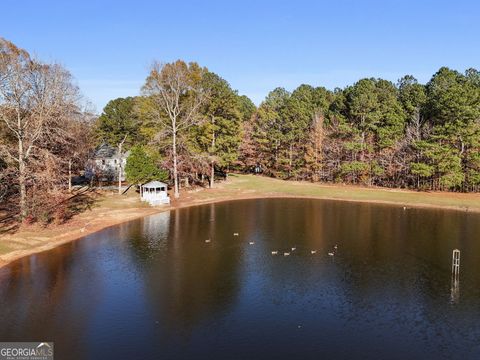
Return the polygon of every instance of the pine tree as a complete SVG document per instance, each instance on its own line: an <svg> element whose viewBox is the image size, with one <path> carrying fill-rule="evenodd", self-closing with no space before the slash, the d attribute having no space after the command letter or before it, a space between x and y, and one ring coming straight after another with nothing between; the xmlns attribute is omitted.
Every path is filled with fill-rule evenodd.
<svg viewBox="0 0 480 360"><path fill-rule="evenodd" d="M192 128L193 138L199 153L204 154L204 158L208 158L210 169L209 175L210 181L210 187L213 187L215 170L216 167L227 172L230 167L232 167L238 158L241 139L241 126L242 114L239 109L240 103L237 95L226 81L214 73L208 72L203 77L204 87L208 93L208 98L205 102L201 110L203 120L199 126Z"/></svg>
<svg viewBox="0 0 480 360"><path fill-rule="evenodd" d="M113 146L115 146L121 142L123 138L127 135L126 139L125 148L129 148L134 144L142 143L144 140L141 130L142 124L135 108L136 104L136 99L132 97L125 98L119 98L109 101L103 110L102 114L98 118L94 127L94 131L97 139L97 143L106 142Z"/></svg>
<svg viewBox="0 0 480 360"><path fill-rule="evenodd" d="M129 182L135 184L141 184L151 180L168 181L168 172L164 169L159 168L157 165L154 157L148 154L144 147L137 145L132 148L127 160L125 171L126 177Z"/></svg>

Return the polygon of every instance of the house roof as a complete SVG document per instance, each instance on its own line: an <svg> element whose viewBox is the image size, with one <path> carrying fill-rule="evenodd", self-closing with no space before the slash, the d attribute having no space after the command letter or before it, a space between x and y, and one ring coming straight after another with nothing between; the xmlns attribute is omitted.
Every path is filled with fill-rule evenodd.
<svg viewBox="0 0 480 360"><path fill-rule="evenodd" d="M117 149L114 147L105 142L104 142L96 148L94 154L93 153L93 158L117 158ZM127 157L130 153L130 151L128 151L124 153L123 152L122 157Z"/></svg>
<svg viewBox="0 0 480 360"><path fill-rule="evenodd" d="M94 158L110 158L115 156L116 154L115 148L114 148L105 142L102 143L102 144L97 147L93 155Z"/></svg>
<svg viewBox="0 0 480 360"><path fill-rule="evenodd" d="M143 185L144 188L154 188L163 187L167 187L167 184L164 183L159 181L151 181Z"/></svg>

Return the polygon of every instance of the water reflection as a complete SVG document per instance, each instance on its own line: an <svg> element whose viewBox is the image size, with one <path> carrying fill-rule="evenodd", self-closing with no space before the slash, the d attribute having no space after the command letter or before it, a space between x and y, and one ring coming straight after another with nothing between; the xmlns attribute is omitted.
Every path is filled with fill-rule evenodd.
<svg viewBox="0 0 480 360"><path fill-rule="evenodd" d="M452 277L451 294L451 302L454 304L458 304L460 297L460 284L459 280Z"/></svg>
<svg viewBox="0 0 480 360"><path fill-rule="evenodd" d="M0 271L0 337L1 341L53 340L60 358L79 359L136 358L270 358L312 357L339 358L475 358L479 355L480 315L480 250L476 235L480 230L479 215L451 211L408 209L389 206L295 199L272 199L228 202L166 212L111 228L51 251L24 259ZM459 280L451 279L451 257L453 248L462 249L462 297ZM296 247L289 257L271 255L272 250L282 252ZM339 247L334 257L326 255L336 243Z"/></svg>

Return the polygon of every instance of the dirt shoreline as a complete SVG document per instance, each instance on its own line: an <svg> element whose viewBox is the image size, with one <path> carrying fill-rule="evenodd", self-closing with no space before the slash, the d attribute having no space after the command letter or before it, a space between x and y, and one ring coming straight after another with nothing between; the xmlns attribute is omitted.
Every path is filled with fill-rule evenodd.
<svg viewBox="0 0 480 360"><path fill-rule="evenodd" d="M94 220L86 223L75 222L66 224L65 228L70 230L51 236L47 236L48 242L41 245L25 249L10 251L0 256L0 270L13 262L25 257L50 250L57 247L70 242L75 241L104 229L137 219L163 212L183 208L230 201L240 200L274 198L291 198L316 199L362 203L382 204L387 205L400 206L412 208L422 208L452 210L466 212L480 213L480 208L472 208L465 206L456 206L422 203L414 203L406 201L392 201L373 199L351 199L333 196L313 195L303 195L273 192L257 192L251 190L247 191L240 191L233 196L229 194L225 196L211 197L203 199L199 199L194 196L183 198L167 207L155 208L136 207L110 211L107 208L104 213L99 212ZM215 195L216 188L212 190L201 190L203 194L210 194ZM110 212L115 212L114 216L104 220L100 219L106 216ZM14 234L13 239L20 239L22 237ZM39 230L40 236L43 230ZM0 241L4 238L0 236ZM381 191L390 191L384 189Z"/></svg>

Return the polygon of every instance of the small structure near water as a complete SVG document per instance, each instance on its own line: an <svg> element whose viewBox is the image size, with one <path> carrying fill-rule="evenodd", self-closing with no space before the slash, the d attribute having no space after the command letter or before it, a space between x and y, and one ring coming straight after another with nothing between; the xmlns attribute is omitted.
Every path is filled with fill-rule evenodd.
<svg viewBox="0 0 480 360"><path fill-rule="evenodd" d="M141 186L141 200L147 202L151 205L156 206L154 205L170 204L170 199L167 192L167 184L159 181L151 181Z"/></svg>

